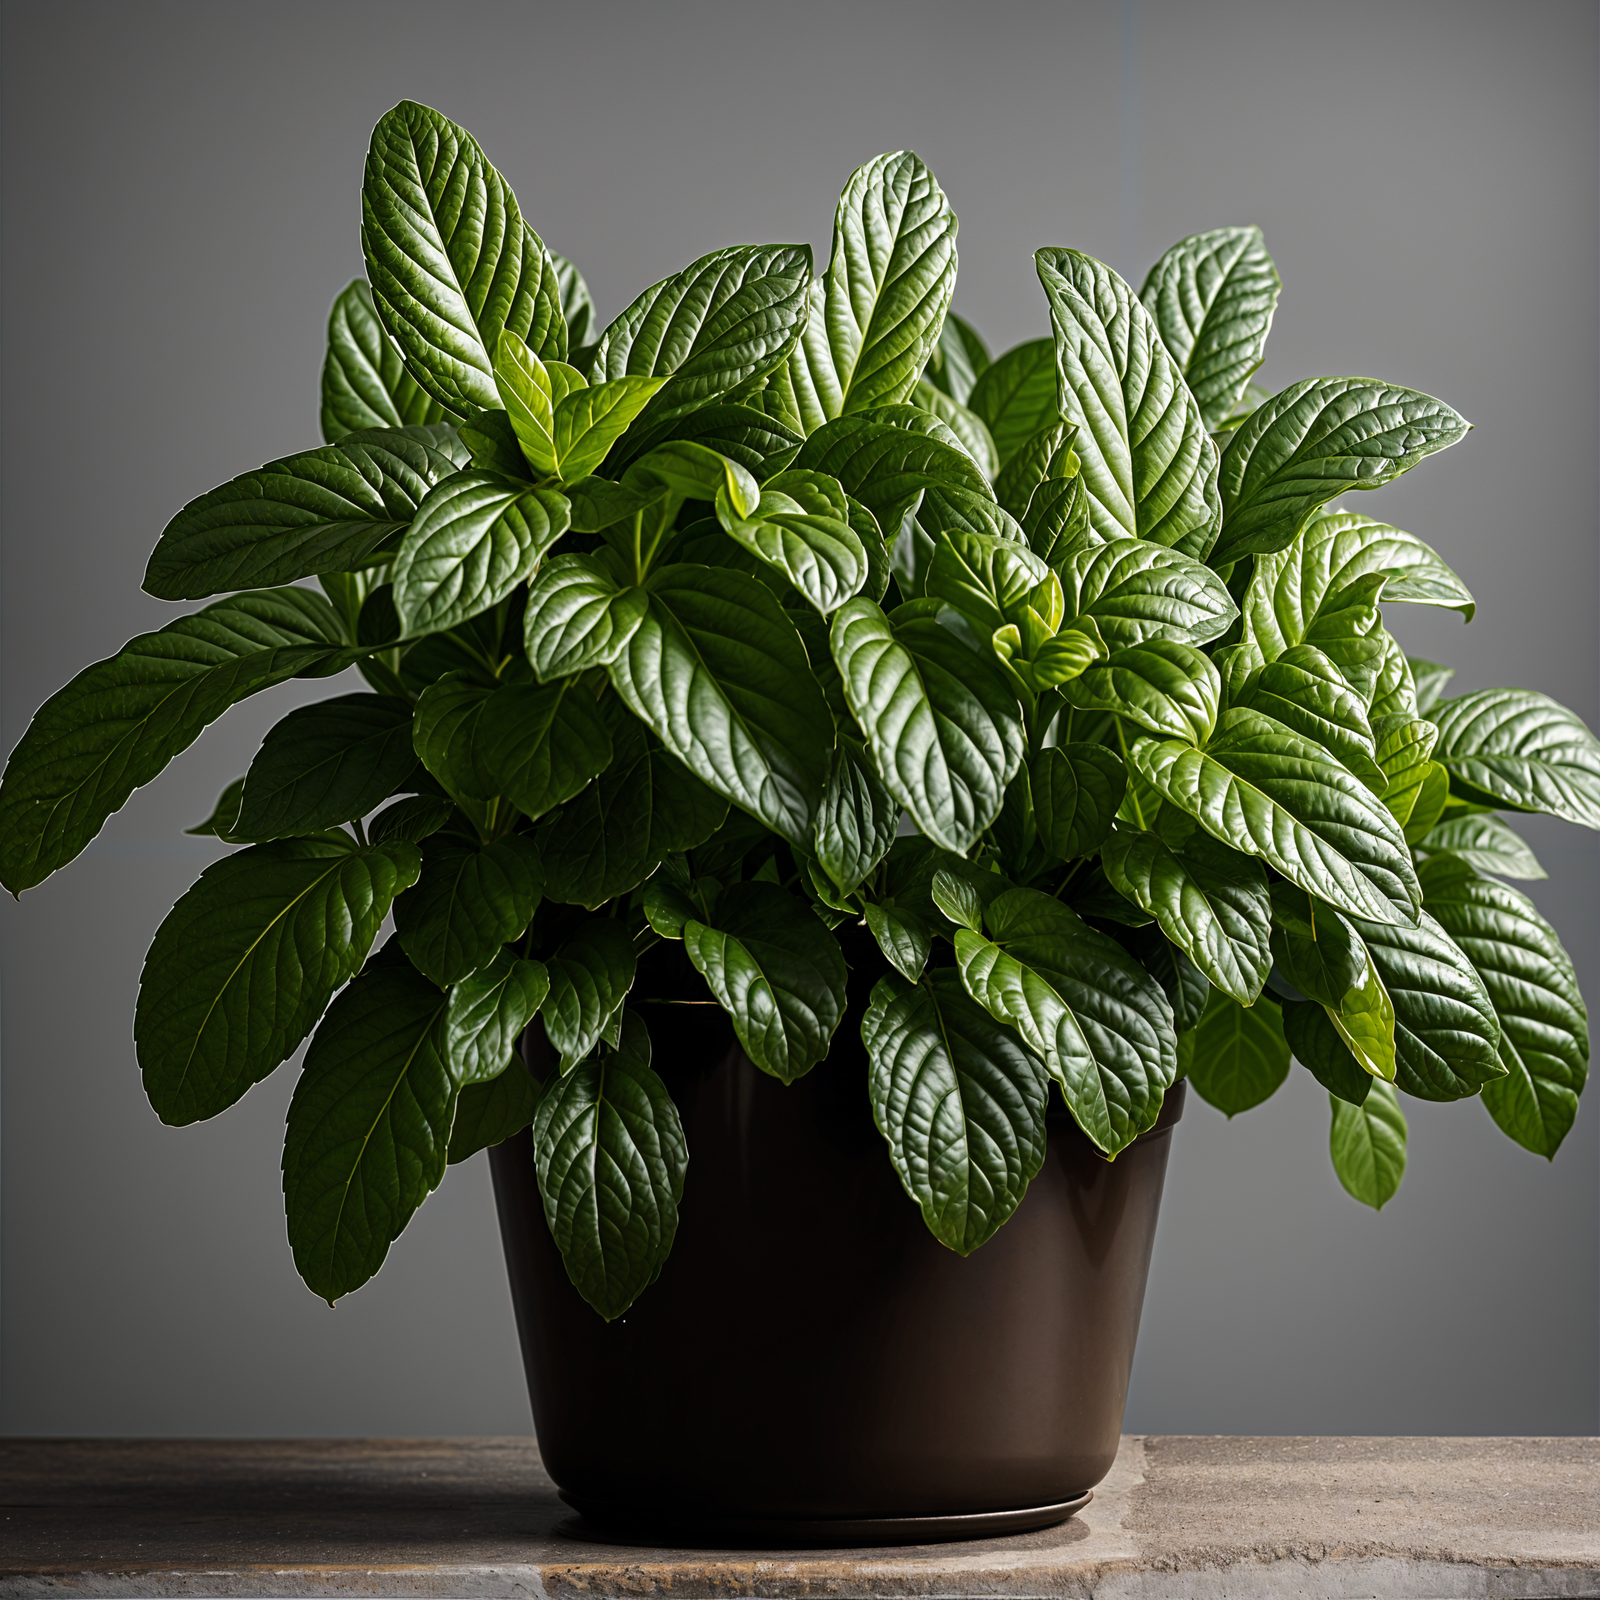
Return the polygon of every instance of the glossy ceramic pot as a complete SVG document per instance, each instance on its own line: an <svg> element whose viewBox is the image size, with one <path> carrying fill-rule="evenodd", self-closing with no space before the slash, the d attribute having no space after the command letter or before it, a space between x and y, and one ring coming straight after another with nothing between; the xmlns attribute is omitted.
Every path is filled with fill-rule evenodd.
<svg viewBox="0 0 1600 1600"><path fill-rule="evenodd" d="M1173 1124L1182 1112L1184 1085L1170 1091L1157 1125L1110 1163L1102 1158L1053 1097L1046 1161L1015 1214L988 1243L964 1259L935 1241L900 1184L871 1115L859 1019L882 966L875 949L850 942L851 1004L827 1059L794 1085L785 1086L751 1065L716 1005L661 1002L706 995L675 943L650 952L634 990L653 1041L653 1062L680 1109L691 1157L677 1235L662 1274L623 1317L607 1324L573 1289L542 1217L529 1133L491 1151L497 1202L539 1445L547 1469L570 1504L600 1520L782 1542L876 1542L1021 1529L1063 1519L1111 1467L1118 1442ZM523 1049L542 1076L547 1048L531 1030Z"/></svg>

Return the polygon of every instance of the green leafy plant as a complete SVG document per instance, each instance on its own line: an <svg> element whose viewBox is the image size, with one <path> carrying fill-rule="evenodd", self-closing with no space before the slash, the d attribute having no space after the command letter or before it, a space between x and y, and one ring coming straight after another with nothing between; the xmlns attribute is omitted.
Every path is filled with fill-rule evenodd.
<svg viewBox="0 0 1600 1600"><path fill-rule="evenodd" d="M435 111L404 102L374 132L362 200L367 276L335 301L321 391L324 444L251 471L185 505L159 538L144 585L156 597L209 602L87 669L39 710L0 788L0 875L14 893L43 881L230 704L281 682L358 670L368 686L290 712L198 829L229 845L156 931L138 1000L136 1044L151 1104L172 1125L217 1115L311 1039L288 1118L282 1173L289 1234L304 1281L330 1302L366 1281L449 1164L530 1127L548 1221L578 1290L610 1318L653 1282L671 1248L690 1152L651 1054L647 950L675 940L756 1067L789 1084L822 1063L848 1006L842 931L882 963L860 1030L871 1069L862 1088L904 1187L940 1241L966 1254L1005 1223L1040 1167L1055 1096L1109 1160L1151 1126L1179 1076L1230 1116L1266 1099L1298 1061L1330 1092L1332 1163L1355 1198L1381 1207L1405 1166L1404 1094L1439 1101L1475 1095L1516 1142L1551 1157L1572 1123L1588 1060L1584 1002L1554 930L1505 879L1543 875L1501 813L1539 810L1600 828L1600 745L1569 711L1518 689L1443 698L1447 669L1407 658L1383 626L1384 602L1474 610L1468 590L1428 544L1333 502L1387 482L1467 432L1442 401L1368 378L1313 378L1271 395L1253 386L1280 286L1258 229L1228 227L1175 244L1139 290L1070 248L1036 253L1052 333L994 357L951 305L957 220L929 169L905 152L864 165L842 194L825 274L801 245L718 249L648 290L602 329L577 270L545 247L474 140ZM531 1028L546 1070L525 1071L516 1043Z"/></svg>

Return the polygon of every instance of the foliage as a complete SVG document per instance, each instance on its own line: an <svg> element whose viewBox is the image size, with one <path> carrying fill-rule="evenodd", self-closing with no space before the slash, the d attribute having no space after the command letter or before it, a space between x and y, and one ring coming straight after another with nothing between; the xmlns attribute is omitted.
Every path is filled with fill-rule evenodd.
<svg viewBox="0 0 1600 1600"><path fill-rule="evenodd" d="M473 138L438 113L408 101L381 119L366 168L361 227L368 274L335 300L322 385L323 444L241 475L182 508L159 539L145 581L154 596L212 602L89 667L39 710L0 788L0 879L20 893L75 857L114 811L235 701L287 680L359 670L368 686L289 713L199 828L229 846L157 930L140 993L135 1036L151 1104L174 1125L216 1115L312 1038L289 1114L282 1174L290 1240L305 1282L330 1301L365 1282L450 1163L530 1128L547 1218L575 1284L603 1316L619 1316L663 1269L689 1160L674 1103L651 1061L646 950L676 940L757 1067L788 1084L822 1062L848 1008L839 926L864 923L884 957L861 1027L871 1108L901 1182L939 1240L965 1254L1002 1227L1043 1162L1046 1112L1056 1094L1108 1159L1150 1128L1180 1074L1230 1117L1270 1097L1298 1058L1333 1098L1332 1159L1346 1189L1376 1207L1393 1197L1406 1161L1398 1091L1438 1101L1477 1095L1510 1138L1548 1158L1571 1127L1588 1060L1584 1002L1553 928L1501 878L1543 874L1499 812L1543 811L1600 828L1600 744L1569 711L1523 690L1442 697L1448 670L1405 657L1383 625L1383 601L1474 610L1467 588L1426 543L1331 502L1392 480L1469 429L1442 401L1368 378L1312 378L1272 396L1254 386L1280 283L1258 229L1225 227L1175 244L1137 293L1102 263L1069 248L1036 253L1052 333L992 358L972 325L951 314L957 219L930 171L904 151L867 163L843 191L825 274L795 245L720 248L646 291L603 329L576 268L546 248ZM516 1043L531 1026L549 1045L547 1072L526 1071Z"/></svg>

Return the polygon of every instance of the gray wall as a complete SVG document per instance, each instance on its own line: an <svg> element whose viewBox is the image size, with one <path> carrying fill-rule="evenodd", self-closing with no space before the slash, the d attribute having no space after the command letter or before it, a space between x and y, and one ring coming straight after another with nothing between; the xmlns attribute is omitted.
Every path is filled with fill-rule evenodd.
<svg viewBox="0 0 1600 1600"><path fill-rule="evenodd" d="M5 743L75 670L173 613L137 590L151 542L183 500L271 456L316 442L316 383L328 300L359 267L357 189L370 125L402 95L426 100L474 129L548 241L583 265L605 315L692 256L725 242L826 237L834 197L857 162L908 145L934 165L962 217L960 307L1000 346L1047 330L1028 255L1039 243L1072 243L1135 275L1176 236L1225 222L1259 221L1287 283L1263 381L1323 373L1373 373L1445 396L1479 425L1463 446L1360 504L1437 543L1481 598L1477 622L1395 608L1409 648L1458 663L1462 689L1509 681L1554 693L1596 720L1596 12L1592 2L1141 0L1136 4L746 3L267 3L13 4L5 15ZM164 1130L142 1100L128 1031L149 933L216 848L183 835L289 704L331 692L318 683L244 704L128 806L77 865L4 910L2 1429L14 1433L466 1434L528 1427L483 1160L451 1173L371 1285L330 1311L298 1285L282 1234L276 1152L293 1070L285 1068L214 1125ZM1325 1097L1299 1070L1276 1100L1231 1124L1199 1104L1179 1129L1129 1413L1134 1430L1200 1432L1585 1433L1597 1430L1597 1092L1553 1168L1500 1137L1478 1104L1409 1105L1413 1155L1402 1193L1380 1217L1346 1198L1327 1165ZM1551 872L1534 897L1564 931L1590 994L1600 994L1595 837L1537 821L1526 829Z"/></svg>

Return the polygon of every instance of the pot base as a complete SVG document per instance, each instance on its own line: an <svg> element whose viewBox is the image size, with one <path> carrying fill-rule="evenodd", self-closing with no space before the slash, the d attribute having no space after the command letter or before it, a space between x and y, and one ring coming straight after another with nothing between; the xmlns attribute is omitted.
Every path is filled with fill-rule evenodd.
<svg viewBox="0 0 1600 1600"><path fill-rule="evenodd" d="M1087 1506L1094 1496L1092 1490L1056 1504L971 1514L874 1518L832 1519L720 1517L714 1514L673 1513L575 1496L562 1490L559 1497L590 1522L615 1538L620 1534L645 1535L664 1544L718 1544L746 1548L851 1548L943 1542L952 1540L987 1538L1034 1531L1059 1524Z"/></svg>

